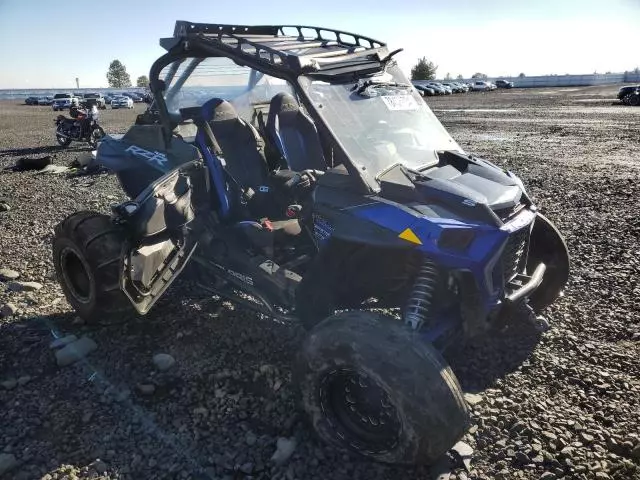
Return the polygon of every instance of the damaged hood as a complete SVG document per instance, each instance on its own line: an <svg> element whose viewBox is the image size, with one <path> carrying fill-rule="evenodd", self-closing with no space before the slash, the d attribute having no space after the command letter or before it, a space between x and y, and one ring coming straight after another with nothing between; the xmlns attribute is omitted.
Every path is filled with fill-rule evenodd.
<svg viewBox="0 0 640 480"><path fill-rule="evenodd" d="M429 217L455 218L495 223L506 212L510 212L519 207L526 196L522 182L515 176L486 161L471 158L452 152L445 152L440 155L440 164L425 171L411 172L399 165L389 170L379 177L382 197L395 202L403 203Z"/></svg>

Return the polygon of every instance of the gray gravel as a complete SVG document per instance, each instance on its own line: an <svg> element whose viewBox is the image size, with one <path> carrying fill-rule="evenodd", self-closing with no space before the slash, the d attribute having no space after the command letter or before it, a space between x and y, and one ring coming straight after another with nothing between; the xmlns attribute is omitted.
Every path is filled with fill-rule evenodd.
<svg viewBox="0 0 640 480"><path fill-rule="evenodd" d="M179 282L146 318L87 324L75 318L53 276L49 249L53 225L78 208L104 211L123 197L113 176L76 177L0 172L0 199L12 208L0 214L0 268L19 272L19 281L41 283L38 291L12 291L0 280L0 305L14 304L20 312L0 320L0 451L18 462L7 478L182 478L365 479L430 478L429 469L380 466L318 443L299 410L290 366L303 332L261 318L226 303L198 296ZM573 261L573 275L564 297L544 313L553 328L540 338L517 327L449 354L473 408L474 423L463 441L473 448L469 471L455 469L451 479L640 478L640 438L638 428L640 409L639 243L640 225L633 204L639 196L640 110L610 105L615 87L541 95L531 90L455 96L427 100L462 146L520 174L544 213L556 222L567 238ZM45 107L29 107L0 103L0 169L23 157L57 153L53 163L65 165L87 149L75 144L63 152L53 145L52 112ZM83 361L59 368L51 349L52 328L57 336L90 336L99 346ZM123 133L137 111L101 111L106 132ZM170 369L161 372L151 359L160 352L176 359ZM286 443L294 448L282 462L271 459ZM482 108L513 109L497 113L449 110Z"/></svg>

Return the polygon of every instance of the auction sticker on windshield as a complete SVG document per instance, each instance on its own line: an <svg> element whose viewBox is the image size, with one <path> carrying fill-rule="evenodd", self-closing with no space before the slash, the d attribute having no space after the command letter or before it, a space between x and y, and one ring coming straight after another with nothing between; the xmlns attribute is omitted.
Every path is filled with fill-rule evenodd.
<svg viewBox="0 0 640 480"><path fill-rule="evenodd" d="M410 95L384 95L380 97L386 105L389 110L393 111L397 111L416 110L419 108L418 104L414 98Z"/></svg>

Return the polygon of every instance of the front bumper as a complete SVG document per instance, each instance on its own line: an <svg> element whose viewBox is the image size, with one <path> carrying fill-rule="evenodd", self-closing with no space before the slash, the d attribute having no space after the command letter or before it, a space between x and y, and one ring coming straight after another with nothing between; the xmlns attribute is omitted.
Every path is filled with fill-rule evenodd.
<svg viewBox="0 0 640 480"><path fill-rule="evenodd" d="M544 263L540 263L535 269L531 276L527 276L522 274L516 276L509 285L516 288L505 296L505 304L514 304L524 300L530 296L542 283L546 269L546 265Z"/></svg>

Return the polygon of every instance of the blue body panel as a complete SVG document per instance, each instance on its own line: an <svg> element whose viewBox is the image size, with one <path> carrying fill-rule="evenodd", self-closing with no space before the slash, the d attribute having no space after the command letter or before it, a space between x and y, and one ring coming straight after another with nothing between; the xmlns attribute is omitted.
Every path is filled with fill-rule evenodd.
<svg viewBox="0 0 640 480"><path fill-rule="evenodd" d="M408 211L401 205L390 203L372 203L350 209L351 214L358 218L374 223L399 235L409 227L422 243L421 245L411 243L412 247L423 252L436 263L444 268L470 271L475 279L483 299L484 313L487 315L499 305L504 293L499 285L492 285L493 265L513 229L526 228L531 225L526 223L521 225L500 227L478 223L470 223L453 219L428 217ZM471 229L474 234L473 242L463 251L452 251L443 249L438 246L438 240L445 229ZM450 325L451 317L436 321L434 328L422 333L429 342L440 336Z"/></svg>

